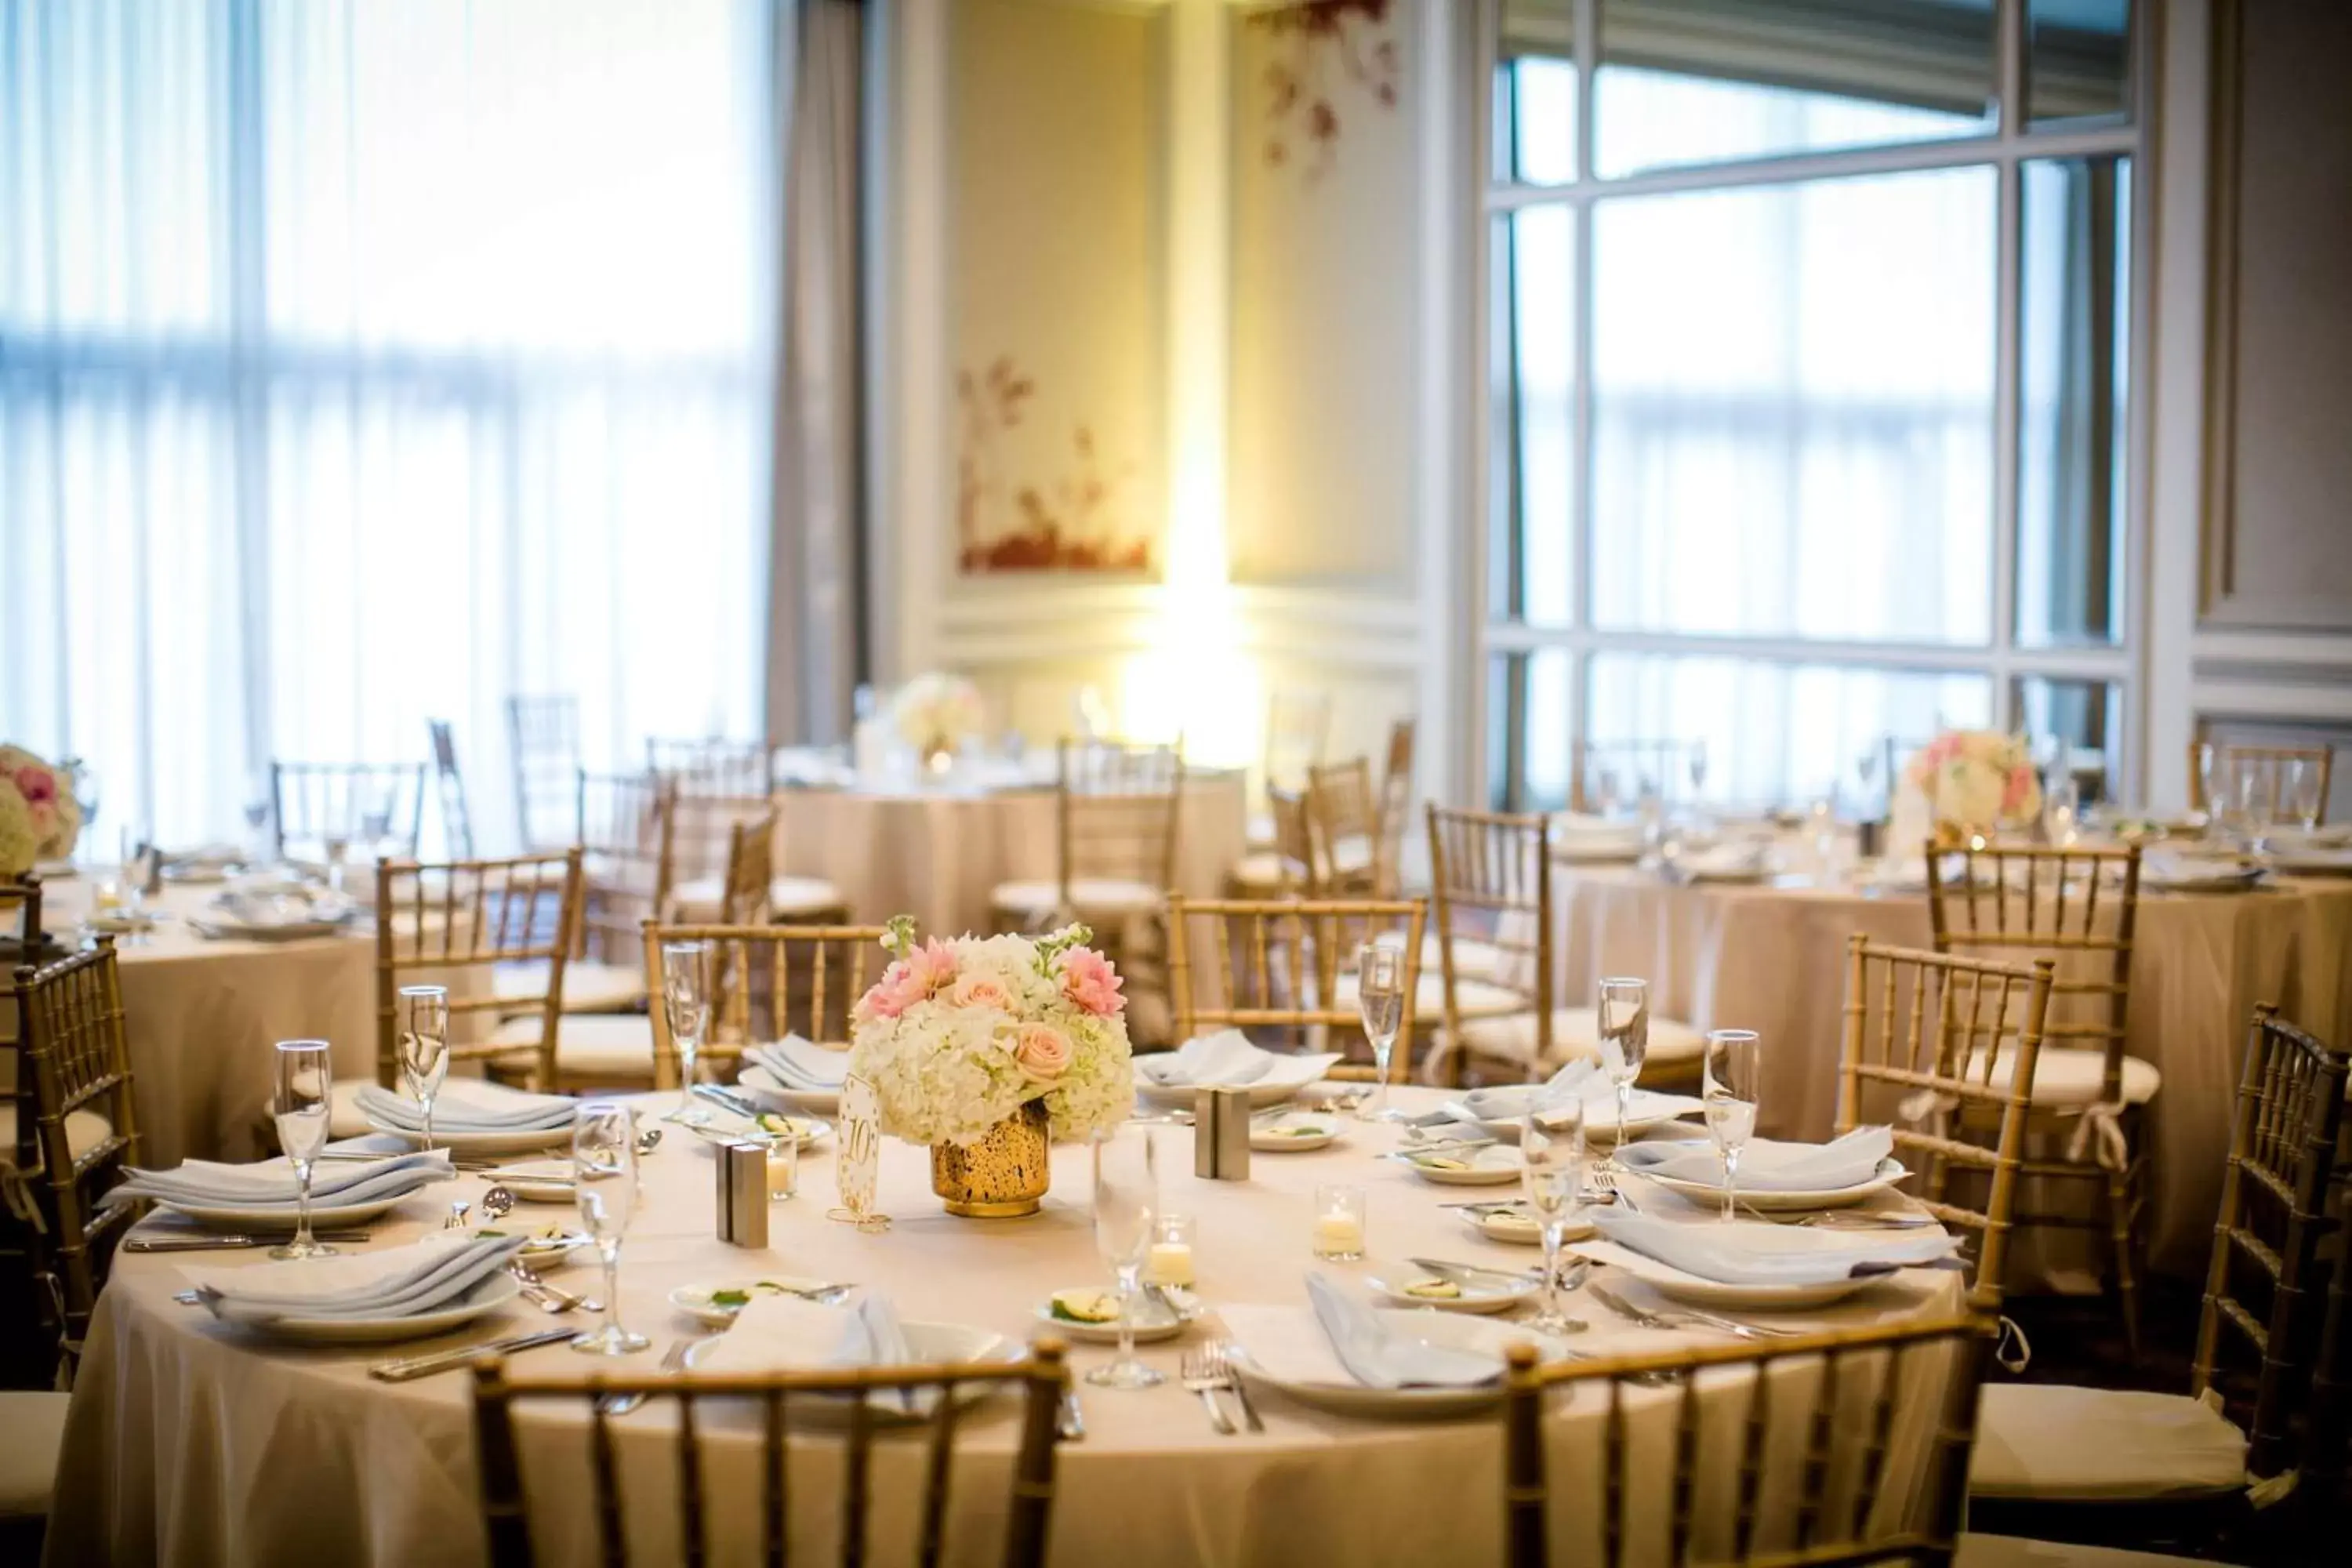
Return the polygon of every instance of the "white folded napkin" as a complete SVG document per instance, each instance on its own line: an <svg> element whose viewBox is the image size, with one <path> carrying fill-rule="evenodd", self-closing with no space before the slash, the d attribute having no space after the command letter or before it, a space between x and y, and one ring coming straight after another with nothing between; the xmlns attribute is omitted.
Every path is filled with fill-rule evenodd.
<svg viewBox="0 0 2352 1568"><path fill-rule="evenodd" d="M526 1241L522 1236L486 1237L454 1232L436 1234L404 1247L324 1258L279 1261L236 1268L184 1271L204 1294L204 1303L221 1321L258 1324L282 1318L362 1319L415 1316L453 1305L499 1271Z"/></svg>
<svg viewBox="0 0 2352 1568"><path fill-rule="evenodd" d="M192 1160L173 1170L131 1170L128 1178L100 1199L102 1206L147 1197L183 1205L296 1209L299 1187L290 1164L282 1158L243 1164ZM419 1151L372 1163L321 1162L313 1167L312 1205L319 1207L347 1206L401 1195L455 1175L447 1151Z"/></svg>
<svg viewBox="0 0 2352 1568"><path fill-rule="evenodd" d="M1248 1040L1239 1030L1228 1029L1191 1039L1174 1052L1138 1058L1134 1065L1139 1073L1162 1087L1244 1087L1264 1083L1312 1083L1341 1058L1339 1053L1289 1056L1265 1050Z"/></svg>
<svg viewBox="0 0 2352 1568"><path fill-rule="evenodd" d="M1832 1191L1859 1185L1874 1179L1893 1149L1892 1132L1885 1127L1863 1127L1825 1143L1789 1142L1757 1138L1748 1142L1738 1161L1738 1187L1756 1191ZM1619 1152L1622 1163L1638 1173L1719 1188L1724 1181L1721 1156L1710 1140L1633 1143Z"/></svg>
<svg viewBox="0 0 2352 1568"><path fill-rule="evenodd" d="M789 1089L821 1092L839 1092L848 1071L848 1052L824 1047L792 1033L778 1042L750 1045L744 1054L752 1061L765 1069Z"/></svg>
<svg viewBox="0 0 2352 1568"><path fill-rule="evenodd" d="M579 1102L570 1097L527 1093L481 1080L450 1079L436 1099L434 1120L435 1130L453 1132L545 1131L572 1124L576 1119ZM421 1107L415 1100L373 1084L362 1086L354 1098L359 1108L370 1121L406 1131L422 1131L424 1120Z"/></svg>
<svg viewBox="0 0 2352 1568"><path fill-rule="evenodd" d="M1358 1384L1372 1388L1468 1387L1496 1382L1503 1369L1497 1358L1424 1342L1392 1327L1377 1313L1318 1274L1310 1274L1306 1280L1311 1310L1269 1306L1227 1306L1219 1310L1226 1326L1256 1365L1276 1380L1306 1384Z"/></svg>
<svg viewBox="0 0 2352 1568"><path fill-rule="evenodd" d="M1736 879L1756 876L1765 869L1768 853L1764 847L1752 843L1727 843L1687 850L1673 862L1673 873L1684 880Z"/></svg>
<svg viewBox="0 0 2352 1568"><path fill-rule="evenodd" d="M824 1305L796 1297L755 1292L718 1342L698 1362L698 1369L739 1374L828 1368L885 1367L907 1364L915 1359L892 1301L885 1296L861 1291L841 1305ZM921 1414L936 1397L908 1398L911 1391L877 1394L874 1402Z"/></svg>
<svg viewBox="0 0 2352 1568"><path fill-rule="evenodd" d="M1564 1066L1541 1085L1507 1085L1470 1090L1459 1100L1447 1103L1467 1111L1470 1118L1484 1121L1514 1121L1536 1110L1580 1100L1586 1105L1588 1120L1597 1119L1600 1124L1613 1126L1615 1112L1614 1088L1599 1061L1581 1058ZM1628 1114L1635 1121L1649 1121L1703 1110L1703 1101L1692 1097L1643 1089L1637 1084L1629 1098Z"/></svg>
<svg viewBox="0 0 2352 1568"><path fill-rule="evenodd" d="M1821 1284L1938 1262L1955 1254L1959 1239L1940 1229L1878 1234L1814 1230L1764 1222L1675 1221L1597 1207L1588 1216L1605 1241L1691 1276L1724 1284L1792 1287ZM1578 1252L1591 1253L1590 1245L1579 1245Z"/></svg>

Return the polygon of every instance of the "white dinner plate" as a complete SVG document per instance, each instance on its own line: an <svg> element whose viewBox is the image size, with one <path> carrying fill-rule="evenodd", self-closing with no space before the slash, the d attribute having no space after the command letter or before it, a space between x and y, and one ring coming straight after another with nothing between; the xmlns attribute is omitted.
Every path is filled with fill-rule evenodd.
<svg viewBox="0 0 2352 1568"><path fill-rule="evenodd" d="M755 1063L745 1063L739 1075L738 1087L747 1098L762 1106L788 1113L800 1112L829 1117L838 1112L840 1095L838 1090L814 1090L788 1088L769 1069Z"/></svg>
<svg viewBox="0 0 2352 1568"><path fill-rule="evenodd" d="M685 1284L670 1290L667 1300L676 1310L710 1327L723 1330L730 1326L749 1299L765 1286L770 1294L782 1294L793 1290L814 1290L833 1282L782 1273ZM746 1298L745 1301L719 1301L718 1296L738 1292Z"/></svg>
<svg viewBox="0 0 2352 1568"><path fill-rule="evenodd" d="M1496 1382L1477 1387L1376 1389L1351 1383L1297 1382L1271 1376L1249 1357L1246 1343L1236 1342L1233 1360L1241 1376L1253 1386L1271 1389L1304 1405L1350 1416L1400 1420L1441 1419L1490 1410L1502 1399L1501 1373L1507 1347L1519 1342L1532 1344L1546 1363L1566 1359L1572 1352L1561 1340L1534 1331L1523 1324L1496 1322L1481 1316L1379 1308L1379 1316L1388 1327L1430 1345L1491 1354L1496 1365Z"/></svg>
<svg viewBox="0 0 2352 1568"><path fill-rule="evenodd" d="M1484 1213L1473 1211L1456 1211L1460 1218L1475 1231L1489 1239L1513 1245L1540 1246L1542 1239L1540 1228L1529 1214L1523 1209L1504 1212ZM1588 1222L1571 1221L1563 1229L1563 1241L1579 1240L1595 1235L1594 1227Z"/></svg>
<svg viewBox="0 0 2352 1568"><path fill-rule="evenodd" d="M576 1186L572 1179L573 1164L569 1159L520 1162L488 1169L478 1173L488 1183L507 1187L519 1200L527 1203L572 1205L576 1199Z"/></svg>
<svg viewBox="0 0 2352 1568"><path fill-rule="evenodd" d="M2144 890L2182 893L2222 893L2248 891L2260 885L2266 873L2263 867L2235 865L2220 861L2191 861L2179 864L2169 869L2143 867L2140 884Z"/></svg>
<svg viewBox="0 0 2352 1568"><path fill-rule="evenodd" d="M1880 1163L1877 1175L1870 1181L1844 1188L1816 1190L1762 1190L1741 1185L1735 1194L1738 1204L1762 1213L1796 1212L1852 1206L1892 1188L1910 1174L1899 1161L1890 1157ZM1642 1178L1687 1199L1720 1207L1725 1194L1720 1183L1698 1183L1666 1176L1654 1172L1641 1172Z"/></svg>
<svg viewBox="0 0 2352 1568"><path fill-rule="evenodd" d="M429 1312L378 1318L316 1318L281 1317L265 1323L235 1325L266 1337L296 1342L331 1344L385 1342L422 1338L442 1333L494 1312L520 1295L520 1283L511 1275L500 1270L486 1278L456 1304Z"/></svg>
<svg viewBox="0 0 2352 1568"><path fill-rule="evenodd" d="M293 1233L298 1226L297 1210L289 1205L190 1205L159 1198L156 1205L208 1227L236 1232ZM320 1202L312 1205L310 1217L314 1229L349 1228L380 1218L415 1192L340 1205Z"/></svg>
<svg viewBox="0 0 2352 1568"><path fill-rule="evenodd" d="M2280 873L2294 876L2352 876L2352 849L2336 848L2300 847L2275 851L2271 859L2272 868Z"/></svg>
<svg viewBox="0 0 2352 1568"><path fill-rule="evenodd" d="M1516 1148L1490 1146L1451 1153L1442 1151L1419 1155L1408 1147L1398 1151L1402 1162L1420 1178L1440 1185L1481 1186L1509 1184L1522 1180L1523 1163ZM1468 1163L1469 1169L1455 1170L1432 1166L1429 1160L1451 1158Z"/></svg>
<svg viewBox="0 0 2352 1568"><path fill-rule="evenodd" d="M189 862L164 865L160 871L161 880L184 886L205 886L224 884L230 879L229 867L215 863Z"/></svg>
<svg viewBox="0 0 2352 1568"><path fill-rule="evenodd" d="M1585 1107L1585 1132L1589 1144L1612 1145L1620 1138L1613 1098L1589 1100ZM1472 1122L1502 1143L1518 1143L1523 1121L1519 1119L1488 1121L1476 1118L1463 1100L1448 1100L1444 1107L1460 1121ZM1696 1106L1690 1110L1645 1113L1638 1108L1623 1125L1622 1137L1636 1140L1657 1129L1678 1125L1682 1118L1697 1113Z"/></svg>
<svg viewBox="0 0 2352 1568"><path fill-rule="evenodd" d="M1323 1148L1344 1137L1346 1130L1341 1117L1334 1113L1300 1110L1251 1123L1249 1144L1254 1151L1280 1152L1303 1152Z"/></svg>
<svg viewBox="0 0 2352 1568"><path fill-rule="evenodd" d="M901 1325L912 1363L929 1363L1018 1361L1025 1352L1025 1345L999 1333L974 1326L905 1321ZM787 1422L798 1426L835 1430L849 1426L853 1413L847 1396L834 1398L796 1398L788 1405ZM930 1420L930 1414L907 1411L889 1402L875 1402L869 1411L875 1426L909 1426ZM983 1398L998 1389L997 1384L968 1382L956 1384L952 1397L960 1407ZM684 1354L687 1369L700 1369L723 1334L694 1342Z"/></svg>
<svg viewBox="0 0 2352 1568"><path fill-rule="evenodd" d="M574 1129L570 1124L546 1129L483 1131L449 1130L436 1122L433 1136L435 1146L457 1154L500 1155L509 1153L533 1152L570 1142ZM368 1124L373 1131L396 1136L416 1147L423 1148L424 1134L371 1120Z"/></svg>
<svg viewBox="0 0 2352 1568"><path fill-rule="evenodd" d="M1395 1308L1485 1315L1507 1310L1534 1298L1541 1288L1535 1279L1511 1279L1499 1273L1491 1276L1474 1273L1453 1280L1463 1291L1455 1298L1429 1298L1411 1295L1405 1286L1439 1277L1409 1266L1383 1267L1364 1276L1367 1286Z"/></svg>
<svg viewBox="0 0 2352 1568"><path fill-rule="evenodd" d="M1694 1275L1617 1245L1598 1239L1577 1244L1576 1255L1629 1274L1669 1300L1702 1309L1754 1311L1808 1310L1837 1302L1891 1277L1884 1274L1800 1285L1729 1284Z"/></svg>
<svg viewBox="0 0 2352 1568"><path fill-rule="evenodd" d="M1178 1337L1200 1316L1202 1310L1196 1299L1182 1291L1168 1291L1171 1303L1178 1308L1178 1315L1170 1319L1139 1293L1141 1309L1137 1314L1133 1336L1137 1343L1155 1342ZM1076 1341L1097 1343L1116 1343L1120 1336L1118 1321L1097 1323L1079 1321L1055 1315L1052 1310L1053 1294L1033 1306L1033 1316L1050 1332ZM1096 1287L1075 1287L1062 1289L1092 1289Z"/></svg>
<svg viewBox="0 0 2352 1568"><path fill-rule="evenodd" d="M215 939L261 942L289 942L341 935L347 929L342 921L315 921L257 923L243 922L214 915L189 917L187 923L200 933Z"/></svg>

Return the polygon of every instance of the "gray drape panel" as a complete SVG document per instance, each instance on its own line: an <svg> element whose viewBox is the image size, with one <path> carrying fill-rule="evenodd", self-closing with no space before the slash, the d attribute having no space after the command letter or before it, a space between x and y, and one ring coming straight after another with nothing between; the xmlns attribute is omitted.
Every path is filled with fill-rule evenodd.
<svg viewBox="0 0 2352 1568"><path fill-rule="evenodd" d="M863 498L860 479L860 110L864 18L858 0L802 0L784 9L777 52L782 174L777 367L773 454L773 514L766 709L768 734L777 741L833 742L847 737L852 689L861 677Z"/></svg>

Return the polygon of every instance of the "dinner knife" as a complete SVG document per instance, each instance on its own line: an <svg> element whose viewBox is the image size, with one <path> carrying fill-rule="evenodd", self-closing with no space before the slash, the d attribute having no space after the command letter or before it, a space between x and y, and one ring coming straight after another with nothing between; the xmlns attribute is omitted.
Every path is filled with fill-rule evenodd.
<svg viewBox="0 0 2352 1568"><path fill-rule="evenodd" d="M280 1245L291 1239L291 1232L268 1236L253 1236L238 1234L172 1235L133 1235L123 1240L122 1250L134 1253L164 1253L244 1249ZM348 1229L313 1232L314 1239L325 1242L350 1244L364 1243L372 1238L369 1231Z"/></svg>
<svg viewBox="0 0 2352 1568"><path fill-rule="evenodd" d="M463 1366L487 1356L503 1354L579 1338L582 1331L576 1326L541 1331L443 1352L374 1363L367 1369L371 1378L389 1382L405 1381Z"/></svg>
<svg viewBox="0 0 2352 1568"><path fill-rule="evenodd" d="M690 1089L692 1096L720 1107L754 1121L755 1125L764 1108L719 1086L708 1084L695 1084Z"/></svg>

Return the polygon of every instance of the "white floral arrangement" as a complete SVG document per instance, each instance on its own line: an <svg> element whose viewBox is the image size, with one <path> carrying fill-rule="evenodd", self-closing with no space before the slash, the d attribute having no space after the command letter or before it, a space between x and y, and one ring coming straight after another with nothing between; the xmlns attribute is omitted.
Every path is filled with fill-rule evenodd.
<svg viewBox="0 0 2352 1568"><path fill-rule="evenodd" d="M894 961L856 1005L848 1070L874 1083L883 1131L912 1143L971 1145L1031 1100L1044 1100L1053 1138L1077 1142L1115 1126L1133 1112L1131 1050L1123 1018L1122 980L1080 924L1039 938L1013 935L916 942L911 917L892 920L883 941Z"/></svg>
<svg viewBox="0 0 2352 1568"><path fill-rule="evenodd" d="M899 687L889 704L892 722L907 743L926 753L957 749L963 742L982 734L985 721L984 705L977 689L968 679L946 672L933 671L919 675Z"/></svg>
<svg viewBox="0 0 2352 1568"><path fill-rule="evenodd" d="M74 792L74 766L54 766L28 750L12 744L0 746L0 795L8 799L0 802L0 875L21 875L41 862L70 858L83 822L82 808Z"/></svg>
<svg viewBox="0 0 2352 1568"><path fill-rule="evenodd" d="M1944 732L1913 756L1903 770L1893 814L1897 844L1906 847L1926 840L1955 845L1990 834L1999 825L2033 820L2041 814L2041 789L2024 738L1981 731L1956 731Z"/></svg>

